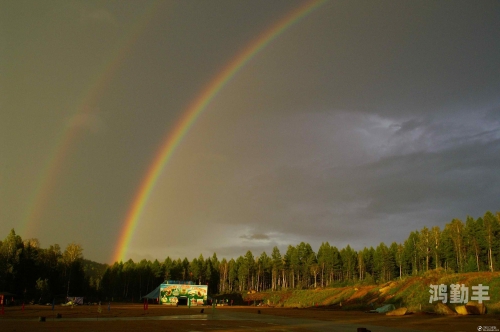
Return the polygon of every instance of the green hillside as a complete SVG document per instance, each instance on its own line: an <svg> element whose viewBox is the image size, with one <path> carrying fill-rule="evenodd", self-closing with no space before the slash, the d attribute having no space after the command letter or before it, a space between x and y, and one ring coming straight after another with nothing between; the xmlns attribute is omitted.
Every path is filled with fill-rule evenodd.
<svg viewBox="0 0 500 332"><path fill-rule="evenodd" d="M432 311L437 303L443 301L435 301L429 303L431 295L431 285L447 285L447 305L452 308L463 303L450 303L450 284L462 284L469 289L469 300L474 296L472 286L482 285L489 286L488 295L491 299L483 301L489 313L500 313L500 272L448 273L441 269L428 272L421 276L408 277L378 285L359 284L345 287L319 288L307 290L289 290L244 294L243 300L271 306L284 307L326 307L333 310L370 310L386 304L394 304L396 308L401 307L407 307L411 312Z"/></svg>

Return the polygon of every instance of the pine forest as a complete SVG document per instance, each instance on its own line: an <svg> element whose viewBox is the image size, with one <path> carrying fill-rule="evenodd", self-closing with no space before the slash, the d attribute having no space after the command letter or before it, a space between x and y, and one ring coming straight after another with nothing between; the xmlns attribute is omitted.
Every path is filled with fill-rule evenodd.
<svg viewBox="0 0 500 332"><path fill-rule="evenodd" d="M302 242L296 245L289 245L285 252L274 247L272 252L253 253L249 250L243 257L218 259L216 252L210 257L201 256L191 259L166 257L162 260L148 260L119 262L109 265L84 259L82 245L72 243L63 250L57 243L41 249L38 239L23 239L12 230L0 244L0 291L7 291L18 295L26 302L45 303L68 296L83 296L92 301L116 301L137 302L165 280L190 280L197 284L208 285L210 295L219 294L270 291L289 289L304 289L343 286L358 282L375 284L422 274L435 268L457 273L484 271L495 271L500 269L500 212L494 213L488 211L483 216L476 219L468 216L465 221L454 219L442 228L436 226L413 231L403 243L380 244L376 246L356 251L348 245L340 249L327 242L322 243L315 253L310 244Z"/></svg>

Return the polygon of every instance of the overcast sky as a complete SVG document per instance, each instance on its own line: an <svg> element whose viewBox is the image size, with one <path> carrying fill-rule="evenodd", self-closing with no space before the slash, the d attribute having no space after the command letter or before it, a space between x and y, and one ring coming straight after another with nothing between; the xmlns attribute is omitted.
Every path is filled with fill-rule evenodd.
<svg viewBox="0 0 500 332"><path fill-rule="evenodd" d="M496 1L329 1L291 26L253 57L218 93L179 145L162 172L139 219L127 256L135 260L212 256L235 258L250 249L256 256L277 246L285 252L287 246L308 241L315 251L324 240L340 248L350 244L354 249L404 241L412 230L448 224L453 218L479 217L500 207L500 4ZM251 42L305 2L301 1L197 1L13 1L0 3L0 239L5 238L12 227L24 238L38 237L43 248L58 242L63 248L71 241L83 245L85 258L110 263L132 201L163 141L189 106L220 71Z"/></svg>

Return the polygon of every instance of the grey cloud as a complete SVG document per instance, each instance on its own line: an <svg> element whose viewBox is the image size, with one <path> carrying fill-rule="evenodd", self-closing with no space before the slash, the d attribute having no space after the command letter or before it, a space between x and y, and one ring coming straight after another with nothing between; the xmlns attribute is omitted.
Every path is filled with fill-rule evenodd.
<svg viewBox="0 0 500 332"><path fill-rule="evenodd" d="M415 152L382 156L379 160L356 166L327 168L316 172L298 167L282 166L252 179L242 195L236 202L246 202L246 206L241 207L230 220L237 223L246 224L250 223L267 232L279 232L284 235L309 237L317 241L340 241L344 243L361 243L359 239L373 236L373 240L388 241L397 238L399 242L412 231L426 225L442 225L455 217L461 218L467 214L480 215L495 206L499 190L490 184L500 182L497 168L500 163L500 140L484 142L470 139L461 141L451 147L446 145L437 151L421 149ZM428 124L426 130L431 137L442 131L439 123Z"/></svg>
<svg viewBox="0 0 500 332"><path fill-rule="evenodd" d="M500 129L500 107L498 104L497 106L492 108L486 112L484 117L486 121L495 123L497 127L497 130Z"/></svg>
<svg viewBox="0 0 500 332"><path fill-rule="evenodd" d="M253 234L241 235L240 238L250 240L269 240L270 238L267 234L261 233L251 233Z"/></svg>
<svg viewBox="0 0 500 332"><path fill-rule="evenodd" d="M392 125L393 126L399 128L396 133L397 134L404 134L408 132L410 132L416 129L421 127L426 124L430 122L429 121L425 121L421 119L417 119L413 118L413 119L408 120L401 123Z"/></svg>
<svg viewBox="0 0 500 332"><path fill-rule="evenodd" d="M379 219L384 216L409 213L413 211L427 211L431 212L443 209L459 214L479 214L495 205L499 190L490 183L497 183L500 179L496 170L500 160L499 153L500 145L498 140L485 144L473 144L456 148L440 154L424 152L386 158L376 163L365 165L354 170L354 174L348 177L345 188L353 188L352 196L360 199L364 198L370 201L369 205L364 209L360 210L361 215L375 219ZM434 217L426 222L430 224L442 224L445 220L438 220ZM362 187L362 190L353 189Z"/></svg>
<svg viewBox="0 0 500 332"><path fill-rule="evenodd" d="M276 246L280 249L281 254L283 255L287 247L283 245L281 246L275 242L271 244L248 244L236 246L214 246L211 250L217 253L217 257L220 259L223 258L230 259L232 258L236 260L239 256L244 256L249 249L256 258L263 252L265 252L269 255L271 252L273 247Z"/></svg>

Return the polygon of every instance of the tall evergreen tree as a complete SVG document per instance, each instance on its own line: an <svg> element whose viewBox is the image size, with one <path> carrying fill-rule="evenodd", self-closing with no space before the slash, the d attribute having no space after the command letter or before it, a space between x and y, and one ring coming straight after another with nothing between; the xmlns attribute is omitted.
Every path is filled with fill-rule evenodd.
<svg viewBox="0 0 500 332"><path fill-rule="evenodd" d="M464 238L464 226L462 222L458 219L453 219L450 223L445 226L446 232L447 230L446 234L452 242L453 246L453 250L455 254L457 270L458 272L462 272L464 269L464 259L465 255Z"/></svg>
<svg viewBox="0 0 500 332"><path fill-rule="evenodd" d="M284 274L283 259L279 250L277 246L276 245L273 249L271 257L272 263L272 282L271 289L273 290L277 290L279 286L281 286L283 283L279 281L282 274L284 278Z"/></svg>
<svg viewBox="0 0 500 332"><path fill-rule="evenodd" d="M467 262L474 262L474 266L468 263L467 266L466 271L470 272L475 271L480 271L482 263L480 259L482 253L485 249L486 245L484 242L484 226L482 218L475 220L471 217L467 216L466 220L465 229L465 243L468 248L467 252L468 252Z"/></svg>
<svg viewBox="0 0 500 332"><path fill-rule="evenodd" d="M351 245L347 245L346 247L340 250L340 255L343 265L342 263L343 276L346 280L350 280L353 279L356 270L357 256L356 252L349 246Z"/></svg>
<svg viewBox="0 0 500 332"><path fill-rule="evenodd" d="M229 287L229 291L235 291L238 287L238 272L239 268L238 265L234 259L231 259L228 263L229 272L228 281Z"/></svg>
<svg viewBox="0 0 500 332"><path fill-rule="evenodd" d="M484 234L485 240L487 247L487 251L488 267L491 272L495 271L495 259L494 250L497 245L498 241L498 237L500 233L500 225L498 221L493 214L488 210L483 217L484 229Z"/></svg>

